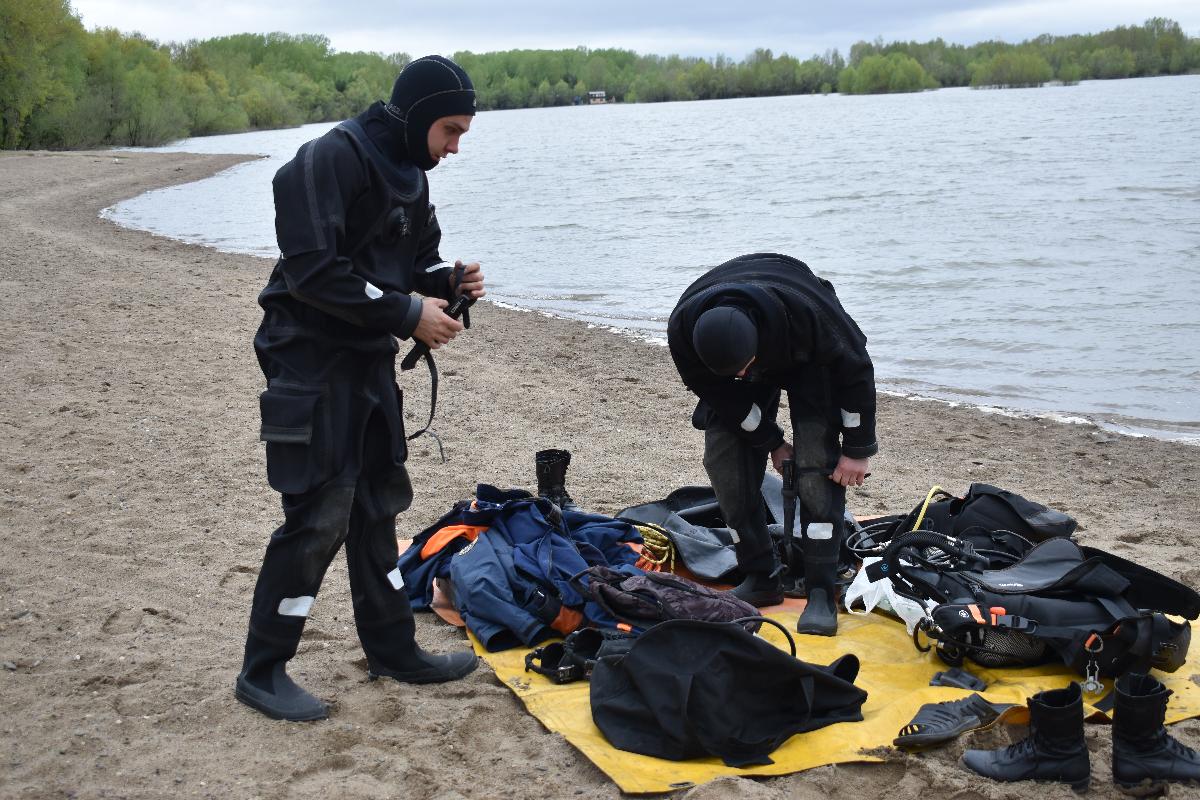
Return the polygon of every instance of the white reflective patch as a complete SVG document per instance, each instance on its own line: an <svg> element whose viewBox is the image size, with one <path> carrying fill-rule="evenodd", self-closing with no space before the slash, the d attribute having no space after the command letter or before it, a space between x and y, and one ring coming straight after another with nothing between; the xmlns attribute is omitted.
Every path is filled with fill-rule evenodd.
<svg viewBox="0 0 1200 800"><path fill-rule="evenodd" d="M740 542L740 538L736 531L732 529L728 529L733 543L736 544Z"/></svg>
<svg viewBox="0 0 1200 800"><path fill-rule="evenodd" d="M827 540L832 538L833 532L833 523L809 523L807 527L806 537L815 540Z"/></svg>
<svg viewBox="0 0 1200 800"><path fill-rule="evenodd" d="M741 423L740 427L747 432L752 432L756 430L761 422L762 414L761 410L757 404L752 404L751 409L747 416Z"/></svg>
<svg viewBox="0 0 1200 800"><path fill-rule="evenodd" d="M841 408L842 428L856 428L860 426L861 422L861 415L855 412L851 412Z"/></svg>
<svg viewBox="0 0 1200 800"><path fill-rule="evenodd" d="M381 298L384 292L370 282L365 282L364 290L366 295L373 300Z"/></svg>
<svg viewBox="0 0 1200 800"><path fill-rule="evenodd" d="M315 597L311 596L302 596L293 598L284 598L280 603L278 609L278 613L284 616L307 617L312 606L315 601Z"/></svg>
<svg viewBox="0 0 1200 800"><path fill-rule="evenodd" d="M398 590L405 586L403 577L398 567L387 574L387 577L394 590Z"/></svg>

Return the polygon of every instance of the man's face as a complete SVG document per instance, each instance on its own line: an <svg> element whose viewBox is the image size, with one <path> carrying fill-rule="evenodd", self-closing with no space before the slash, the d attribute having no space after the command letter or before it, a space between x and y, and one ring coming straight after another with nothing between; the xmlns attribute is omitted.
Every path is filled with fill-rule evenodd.
<svg viewBox="0 0 1200 800"><path fill-rule="evenodd" d="M459 152L459 138L470 129L472 117L468 115L456 115L438 118L431 126L428 133L428 149L433 162L439 162L443 157Z"/></svg>

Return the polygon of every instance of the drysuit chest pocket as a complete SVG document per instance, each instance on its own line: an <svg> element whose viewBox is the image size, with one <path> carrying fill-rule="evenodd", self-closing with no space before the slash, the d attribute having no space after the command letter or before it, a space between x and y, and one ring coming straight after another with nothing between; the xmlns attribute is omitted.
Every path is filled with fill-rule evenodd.
<svg viewBox="0 0 1200 800"><path fill-rule="evenodd" d="M292 385L284 386L273 384L260 395L261 428L260 439L266 443L266 455L268 483L274 490L287 494L301 493L320 483L325 477L325 466L329 456L327 439L329 426L322 424L325 405L322 401L324 392L321 387Z"/></svg>

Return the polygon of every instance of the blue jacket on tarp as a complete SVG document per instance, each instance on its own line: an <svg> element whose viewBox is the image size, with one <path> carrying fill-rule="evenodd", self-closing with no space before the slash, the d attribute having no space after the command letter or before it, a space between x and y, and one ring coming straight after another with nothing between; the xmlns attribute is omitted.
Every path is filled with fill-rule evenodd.
<svg viewBox="0 0 1200 800"><path fill-rule="evenodd" d="M506 492L480 483L473 507L464 503L416 538L398 563L414 607L428 607L434 577L450 577L454 601L467 626L491 652L523 644L530 646L559 633L550 627L563 605L581 611L590 622L612 627L616 622L597 606L586 600L570 582L571 577L596 564L636 572L637 553L626 543L642 541L633 525L604 516L575 512L561 513L561 522L556 522L557 510L549 501L517 491ZM420 559L421 545L440 528L450 524L489 525L489 529L473 543L459 539L425 562Z"/></svg>

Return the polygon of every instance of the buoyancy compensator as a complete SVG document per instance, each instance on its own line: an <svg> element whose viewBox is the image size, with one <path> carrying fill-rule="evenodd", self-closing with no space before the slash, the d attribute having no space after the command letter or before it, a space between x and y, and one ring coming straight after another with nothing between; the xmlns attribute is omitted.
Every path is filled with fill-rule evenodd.
<svg viewBox="0 0 1200 800"><path fill-rule="evenodd" d="M938 532L972 544L980 555L986 555L992 567L1015 563L1036 544L1050 538L1071 537L1078 523L1069 515L1028 499L1018 494L983 483L971 484L964 497L956 497L938 486L932 487L925 499L906 514L878 518L851 531L846 547L859 558L881 554L886 544L899 535L919 530Z"/></svg>
<svg viewBox="0 0 1200 800"><path fill-rule="evenodd" d="M970 542L933 531L919 530L898 535L885 546L881 560L867 569L870 579L889 578L900 596L937 603L913 636L916 643L923 634L930 640L944 663L957 666L966 658L986 667L1026 666L1058 659L1087 679L1085 690L1099 689L1099 678L1157 669L1171 673L1184 663L1190 640L1190 625L1167 618L1166 613L1193 619L1200 615L1200 595L1172 579L1091 548L1086 551L1065 537L1050 537L1033 547L1014 563L998 568Z"/></svg>

